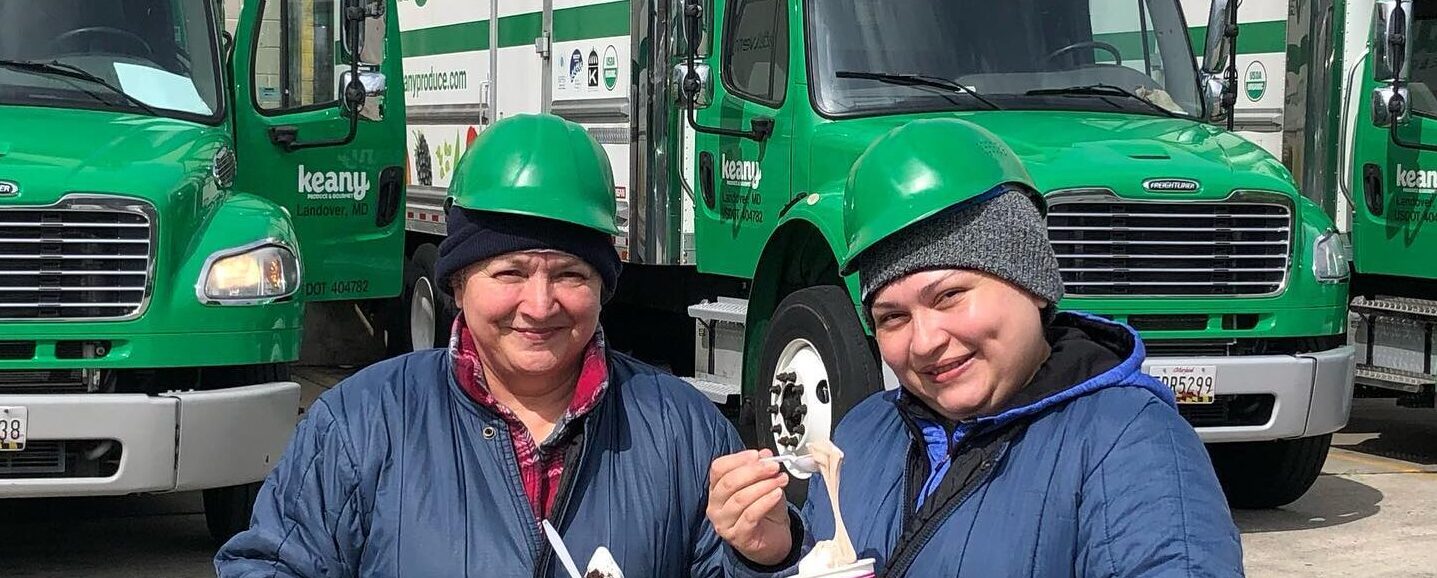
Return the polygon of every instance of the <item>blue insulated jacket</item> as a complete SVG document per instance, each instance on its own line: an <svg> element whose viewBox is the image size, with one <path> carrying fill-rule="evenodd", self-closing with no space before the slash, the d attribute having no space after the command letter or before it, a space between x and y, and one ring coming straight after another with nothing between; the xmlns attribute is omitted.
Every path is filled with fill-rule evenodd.
<svg viewBox="0 0 1437 578"><path fill-rule="evenodd" d="M1205 449L1191 426L1177 414L1171 391L1140 371L1145 351L1135 332L1125 326L1094 317L1063 312L1047 332L1054 355L1008 407L994 416L945 426L901 390L878 393L853 408L837 428L833 440L847 454L841 469L840 506L859 557L876 558L881 576L954 577L1241 576L1243 571L1239 537ZM823 483L812 483L803 514L808 543L833 537L832 513Z"/></svg>
<svg viewBox="0 0 1437 578"><path fill-rule="evenodd" d="M559 577L568 575L556 558L538 573L537 560L553 557L527 502L505 421L473 402L457 385L448 351L434 348L372 365L321 396L305 415L286 452L259 492L251 528L231 539L215 556L220 577ZM709 466L715 457L743 449L735 430L706 398L682 381L619 354L610 353L608 391L584 421L577 464L566 465L565 478L574 478L557 526L581 571L597 546L606 546L628 577L741 576L748 570L719 540L705 517Z"/></svg>

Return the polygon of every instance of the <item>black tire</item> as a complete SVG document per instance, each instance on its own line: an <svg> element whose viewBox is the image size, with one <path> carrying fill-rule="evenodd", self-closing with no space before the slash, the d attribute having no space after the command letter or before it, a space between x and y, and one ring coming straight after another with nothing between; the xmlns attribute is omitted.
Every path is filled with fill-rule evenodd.
<svg viewBox="0 0 1437 578"><path fill-rule="evenodd" d="M814 390L816 398L827 397L830 401L830 431L849 410L869 395L882 389L883 379L878 363L847 292L838 286L821 286L802 289L787 296L779 304L764 337L754 400L755 435L759 446L778 450L774 432L775 416L769 409L773 404L771 396L779 361L785 349L798 339L807 340L818 354L828 375L827 396ZM807 496L807 482L794 478L786 488L790 501L800 505ZM785 432L793 414L784 414ZM792 411L792 405L781 407L779 411Z"/></svg>
<svg viewBox="0 0 1437 578"><path fill-rule="evenodd" d="M1231 507L1241 509L1270 509L1289 504L1307 492L1316 480L1326 459L1332 435L1325 435L1289 440L1212 444L1207 447L1216 472Z"/></svg>
<svg viewBox="0 0 1437 578"><path fill-rule="evenodd" d="M262 482L254 482L235 486L207 489L202 492L207 529L216 545L220 545L237 533L249 527L254 502ZM262 364L258 365L204 368L202 377L206 387L227 387L290 380L290 366L286 364Z"/></svg>
<svg viewBox="0 0 1437 578"><path fill-rule="evenodd" d="M236 534L249 528L254 504L262 482L257 482L235 486L203 490L203 499L206 523L210 535L216 546L222 545Z"/></svg>
<svg viewBox="0 0 1437 578"><path fill-rule="evenodd" d="M390 351L395 354L435 347L447 347L452 323L456 315L457 308L452 297L445 292L435 278L438 249L435 245L426 243L417 247L405 265L405 289L402 296L403 304L401 310L402 320L396 323L404 328L395 331L397 339L390 342ZM431 300L433 311L432 334L426 339L420 335L417 340L412 330L418 313L415 308L416 300L421 300L426 292Z"/></svg>

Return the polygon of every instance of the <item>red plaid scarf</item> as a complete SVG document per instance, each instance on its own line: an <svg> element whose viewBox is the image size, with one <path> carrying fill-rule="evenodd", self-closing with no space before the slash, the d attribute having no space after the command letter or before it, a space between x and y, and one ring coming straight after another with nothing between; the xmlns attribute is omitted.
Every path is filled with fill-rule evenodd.
<svg viewBox="0 0 1437 578"><path fill-rule="evenodd" d="M554 443L563 438L566 429L573 420L591 411L597 404L608 384L605 344L601 329L597 330L584 355L583 364L571 403L547 440L537 444L528 429L509 408L495 400L488 388L472 336L461 315L456 318L451 335L450 350L455 362L457 380L463 390L477 403L500 416L509 429L523 487L537 522L549 514L557 496L564 465L564 448Z"/></svg>

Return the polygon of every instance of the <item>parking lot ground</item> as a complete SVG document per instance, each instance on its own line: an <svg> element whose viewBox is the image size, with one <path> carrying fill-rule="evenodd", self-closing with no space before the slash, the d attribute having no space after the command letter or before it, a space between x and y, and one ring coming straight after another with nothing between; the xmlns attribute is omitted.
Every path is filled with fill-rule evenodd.
<svg viewBox="0 0 1437 578"><path fill-rule="evenodd" d="M1234 517L1241 530L1248 576L1259 577L1389 577L1437 576L1437 410L1398 409L1390 400L1355 400L1350 426L1335 436L1323 474L1306 496L1279 510L1234 512ZM0 500L0 576L23 578L154 578L214 576L211 560L215 550L207 535L198 492L174 495L56 500ZM304 385L306 404L350 371L340 368L304 368L294 377Z"/></svg>
<svg viewBox="0 0 1437 578"><path fill-rule="evenodd" d="M1389 577L1437 576L1437 411L1399 408L1389 400L1356 399L1348 427L1336 435L1321 477L1306 496L1279 510L1234 512L1234 517L1242 532L1247 574L1254 577Z"/></svg>

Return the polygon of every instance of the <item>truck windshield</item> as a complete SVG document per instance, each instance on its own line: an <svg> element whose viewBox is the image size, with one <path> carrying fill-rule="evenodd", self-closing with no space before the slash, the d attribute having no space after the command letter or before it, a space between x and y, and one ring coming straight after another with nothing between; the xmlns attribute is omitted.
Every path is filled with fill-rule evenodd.
<svg viewBox="0 0 1437 578"><path fill-rule="evenodd" d="M89 108L165 115L209 122L219 121L221 94L218 71L216 29L218 24L206 0L0 0L0 104ZM36 63L56 63L60 66L43 66Z"/></svg>
<svg viewBox="0 0 1437 578"><path fill-rule="evenodd" d="M1180 8L1175 0L989 0L849 0L841 1L812 0L808 1L808 38L815 102L820 111L832 115L914 112L929 110L1009 108L1024 109L1069 109L1194 116L1201 114L1196 67ZM935 79L939 82L897 82L894 77Z"/></svg>

